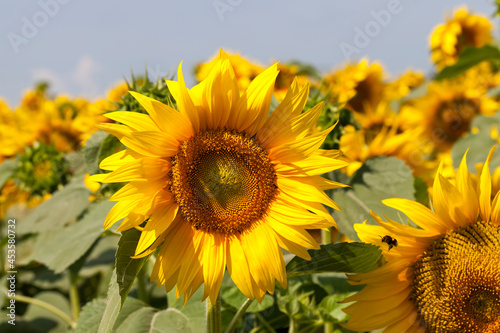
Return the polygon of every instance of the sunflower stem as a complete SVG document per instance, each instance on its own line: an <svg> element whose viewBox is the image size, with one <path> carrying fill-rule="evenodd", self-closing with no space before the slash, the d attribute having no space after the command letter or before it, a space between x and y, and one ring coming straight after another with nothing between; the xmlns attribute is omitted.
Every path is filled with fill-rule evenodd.
<svg viewBox="0 0 500 333"><path fill-rule="evenodd" d="M221 302L220 291L214 304L213 305L209 296L206 301L207 311L207 333L222 333L221 326Z"/></svg>
<svg viewBox="0 0 500 333"><path fill-rule="evenodd" d="M77 280L78 276L71 270L69 270L70 280L70 285L69 294L72 313L73 318L75 321L78 320L79 315L80 311L80 302L78 289L77 284Z"/></svg>
<svg viewBox="0 0 500 333"><path fill-rule="evenodd" d="M293 318L294 317L290 317L289 325L289 329L288 333L297 333L299 332L298 328L298 324L297 323Z"/></svg>
<svg viewBox="0 0 500 333"><path fill-rule="evenodd" d="M36 305L49 311L56 315L62 319L67 322L72 329L75 329L78 323L65 313L59 309L50 304L40 300L25 296L20 295L16 295L15 300L24 303ZM3 292L6 293L6 291Z"/></svg>
<svg viewBox="0 0 500 333"><path fill-rule="evenodd" d="M327 244L332 243L332 235L331 230L329 227L327 230L323 229L321 230L322 242L323 244Z"/></svg>
<svg viewBox="0 0 500 333"><path fill-rule="evenodd" d="M324 327L324 333L332 333L334 328L334 324L331 322L325 322Z"/></svg>
<svg viewBox="0 0 500 333"><path fill-rule="evenodd" d="M245 313L249 306L252 304L253 300L252 300L248 298L243 304L233 318L231 322L225 332L226 333L232 333L235 329L239 321Z"/></svg>

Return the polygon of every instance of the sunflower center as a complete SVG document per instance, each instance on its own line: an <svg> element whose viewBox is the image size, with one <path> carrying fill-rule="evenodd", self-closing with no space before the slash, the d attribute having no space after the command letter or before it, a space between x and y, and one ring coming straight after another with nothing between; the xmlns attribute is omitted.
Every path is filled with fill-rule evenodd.
<svg viewBox="0 0 500 333"><path fill-rule="evenodd" d="M444 143L453 143L469 130L470 124L475 115L479 114L479 109L477 101L467 98L458 98L449 101L443 102L438 109L436 116L434 119L433 130L432 134L435 140Z"/></svg>
<svg viewBox="0 0 500 333"><path fill-rule="evenodd" d="M269 159L266 151L253 139L242 133L225 130L207 130L182 143L179 151L172 159L171 190L185 220L190 223L196 228L209 232L219 232L229 235L237 232L241 233L265 215L277 192L276 179L274 168Z"/></svg>
<svg viewBox="0 0 500 333"><path fill-rule="evenodd" d="M39 179L43 179L52 175L52 167L51 162L46 160L41 162L34 165L34 171L33 173L35 177Z"/></svg>
<svg viewBox="0 0 500 333"><path fill-rule="evenodd" d="M448 233L441 238L433 242L415 265L411 297L415 304L423 327L427 327L427 332L465 332L476 333L500 332L500 227L480 221L469 226Z"/></svg>

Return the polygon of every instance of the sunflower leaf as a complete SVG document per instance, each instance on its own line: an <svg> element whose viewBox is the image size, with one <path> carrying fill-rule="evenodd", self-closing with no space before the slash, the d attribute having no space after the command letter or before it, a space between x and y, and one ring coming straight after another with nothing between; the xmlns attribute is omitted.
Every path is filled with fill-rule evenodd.
<svg viewBox="0 0 500 333"><path fill-rule="evenodd" d="M14 173L16 169L16 162L12 160L7 160L0 164L0 188L4 187L3 186L7 181Z"/></svg>
<svg viewBox="0 0 500 333"><path fill-rule="evenodd" d="M467 47L464 51L460 53L459 58L455 64L444 68L436 75L435 80L448 79L459 75L463 73L468 69L478 64L483 61L490 60L500 60L500 50L492 45L486 45L481 47Z"/></svg>
<svg viewBox="0 0 500 333"><path fill-rule="evenodd" d="M37 206L23 221L22 228L19 230L21 234L44 232L58 229L77 217L89 206L89 191L85 186L83 182L83 176L73 178L72 182L54 193L50 199Z"/></svg>
<svg viewBox="0 0 500 333"><path fill-rule="evenodd" d="M320 246L321 250L307 250L311 256L311 260L306 260L299 257L296 257L289 262L286 268L288 278L309 274L329 272L358 273L368 272L382 265L385 260L379 247L371 244L352 242L354 243L333 243Z"/></svg>
<svg viewBox="0 0 500 333"><path fill-rule="evenodd" d="M120 302L119 286L117 282L117 274L116 267L112 274L108 290L108 294L106 302L106 306L99 326L98 333L107 333L111 332L120 312L122 304Z"/></svg>
<svg viewBox="0 0 500 333"><path fill-rule="evenodd" d="M99 158L101 154L104 141L108 138L108 134L102 131L98 131L92 135L87 141L84 147L82 148L82 152L84 155L86 167L89 174L95 174L99 172L99 168L98 164L99 162Z"/></svg>
<svg viewBox="0 0 500 333"><path fill-rule="evenodd" d="M121 304L123 304L130 290L135 279L150 255L144 257L139 259L132 259L131 257L135 255L135 251L141 234L141 232L135 229L130 229L123 232L118 244L118 248L116 254L116 271L119 288L119 292L121 299Z"/></svg>
<svg viewBox="0 0 500 333"><path fill-rule="evenodd" d="M82 219L75 223L67 227L41 233L36 242L34 252L34 259L43 263L56 273L60 273L84 255L98 239L103 230L102 222L105 218L114 203L112 202L100 202L92 205ZM71 247L71 251L66 250Z"/></svg>
<svg viewBox="0 0 500 333"><path fill-rule="evenodd" d="M366 220L371 224L377 224L368 212L371 210L381 216L383 214L392 219L398 221L402 220L406 222L406 216L403 214L382 204L382 199L395 198L403 198L414 200L415 198L414 178L410 169L404 162L394 157L376 157L366 161L362 167L357 171L349 182L352 188L338 189L333 192L333 198L338 205L342 208L342 212L335 211L333 215L341 231L352 240L359 240L353 226L354 223L361 223Z"/></svg>

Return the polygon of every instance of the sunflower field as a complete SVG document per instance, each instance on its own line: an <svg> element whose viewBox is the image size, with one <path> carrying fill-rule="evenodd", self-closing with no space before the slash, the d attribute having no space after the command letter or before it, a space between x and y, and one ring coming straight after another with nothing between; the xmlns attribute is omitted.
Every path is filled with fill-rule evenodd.
<svg viewBox="0 0 500 333"><path fill-rule="evenodd" d="M327 333L356 332L500 332L500 153L494 151L500 139L500 42L493 39L491 19L462 6L430 33L429 53L435 69L431 74L412 69L398 77L390 77L381 63L367 59L340 64L325 74L302 62L260 64L239 53L225 50L202 56L196 68L184 68L179 58L177 71L154 81L147 72L139 73L108 91L105 98L91 101L59 94L43 81L25 93L20 104L12 107L0 99L0 262L1 291L0 332L57 332L98 333L175 332ZM186 86L185 73L194 73L195 85Z"/></svg>

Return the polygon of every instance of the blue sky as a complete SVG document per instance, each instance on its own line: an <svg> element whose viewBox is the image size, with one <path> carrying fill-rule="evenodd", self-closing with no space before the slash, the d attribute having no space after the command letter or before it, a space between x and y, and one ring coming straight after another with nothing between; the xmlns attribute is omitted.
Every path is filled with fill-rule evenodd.
<svg viewBox="0 0 500 333"><path fill-rule="evenodd" d="M461 4L465 4L475 12L490 16L494 11L493 0L459 2L450 0L386 0L382 1L358 0L278 0L274 1L256 0L146 0L142 1L122 0L35 0L15 1L2 0L3 9L0 13L0 94L13 106L17 105L23 92L40 79L51 81L53 92L93 98L104 96L106 91L124 77L128 77L131 69L139 74L147 67L154 77L175 70L180 61L184 59L184 72L190 73L195 63L211 58L219 48L237 51L263 64L276 60L298 60L312 64L324 72L340 67L346 62L346 44L357 49L348 56L357 60L364 56L382 63L391 75L397 75L409 68L420 69L428 73L432 67L429 59L428 38L432 29ZM365 32L365 39L359 36L359 30ZM195 83L191 75L188 84Z"/></svg>

